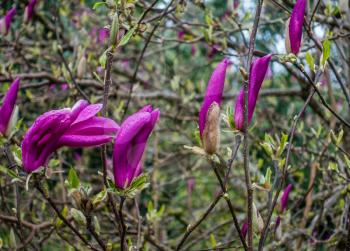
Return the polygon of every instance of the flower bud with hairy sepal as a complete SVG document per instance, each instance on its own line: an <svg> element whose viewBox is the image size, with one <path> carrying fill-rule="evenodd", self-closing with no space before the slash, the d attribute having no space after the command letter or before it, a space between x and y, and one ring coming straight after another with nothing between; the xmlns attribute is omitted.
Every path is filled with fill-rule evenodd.
<svg viewBox="0 0 350 251"><path fill-rule="evenodd" d="M204 131L203 134L202 141L204 150L209 154L213 154L216 153L219 147L220 143L220 109L219 105L215 102L213 102L209 108L207 113Z"/></svg>

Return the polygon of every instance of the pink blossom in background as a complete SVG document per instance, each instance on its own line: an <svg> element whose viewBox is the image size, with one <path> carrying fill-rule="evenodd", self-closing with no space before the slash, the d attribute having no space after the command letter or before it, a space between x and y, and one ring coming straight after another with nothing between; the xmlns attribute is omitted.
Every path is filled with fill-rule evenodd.
<svg viewBox="0 0 350 251"><path fill-rule="evenodd" d="M10 29L11 23L13 18L16 13L16 8L14 7L12 8L6 12L5 16L0 19L0 34L5 35L3 36L7 35Z"/></svg>
<svg viewBox="0 0 350 251"><path fill-rule="evenodd" d="M33 16L36 4L37 4L38 0L30 0L28 4L25 8L24 15L24 22L26 23L30 22Z"/></svg>
<svg viewBox="0 0 350 251"><path fill-rule="evenodd" d="M102 28L98 30L98 42L101 44L103 44L108 40L109 36L109 29L107 28Z"/></svg>
<svg viewBox="0 0 350 251"><path fill-rule="evenodd" d="M195 185L196 183L194 178L189 178L187 181L187 190L190 195L191 195L195 187Z"/></svg>

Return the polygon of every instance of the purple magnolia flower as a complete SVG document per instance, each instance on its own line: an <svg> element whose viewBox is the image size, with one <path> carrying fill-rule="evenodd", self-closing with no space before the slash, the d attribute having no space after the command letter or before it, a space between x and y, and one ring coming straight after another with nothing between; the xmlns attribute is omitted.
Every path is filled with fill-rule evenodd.
<svg viewBox="0 0 350 251"><path fill-rule="evenodd" d="M7 35L10 29L11 22L13 17L16 13L16 9L14 6L13 8L6 12L5 16L4 17L0 19L0 33L5 36L6 35Z"/></svg>
<svg viewBox="0 0 350 251"><path fill-rule="evenodd" d="M22 160L24 170L29 173L46 164L51 154L59 148L63 146L74 147L88 147L101 145L111 141L120 127L111 119L102 117L95 116L102 108L102 104L94 104L90 105L84 100L80 100L71 108L66 108L58 110L53 110L45 113L38 117L26 133L22 143Z"/></svg>
<svg viewBox="0 0 350 251"><path fill-rule="evenodd" d="M195 187L196 182L194 178L191 178L187 180L187 190L190 195L191 195Z"/></svg>
<svg viewBox="0 0 350 251"><path fill-rule="evenodd" d="M129 186L135 177L139 176L142 171L141 159L145 149L147 141L159 117L160 113L159 109L154 110L149 104L137 112L127 118L122 124L115 141L113 157L113 167L115 184L118 188L123 189Z"/></svg>
<svg viewBox="0 0 350 251"><path fill-rule="evenodd" d="M276 219L276 220L274 229L275 233L280 225L281 221L281 217L278 215Z"/></svg>
<svg viewBox="0 0 350 251"><path fill-rule="evenodd" d="M280 200L280 212L283 213L287 205L289 194L292 188L292 184L289 184L284 190Z"/></svg>
<svg viewBox="0 0 350 251"><path fill-rule="evenodd" d="M243 238L247 238L246 237L248 230L248 223L249 222L245 221L242 226L241 231Z"/></svg>
<svg viewBox="0 0 350 251"><path fill-rule="evenodd" d="M259 92L265 77L272 54L269 54L261 58L255 60L252 64L250 70L248 96L248 126L252 119L257 100ZM244 89L242 88L239 93L236 102L234 119L235 127L239 130L243 130L244 118L243 112L244 104Z"/></svg>
<svg viewBox="0 0 350 251"><path fill-rule="evenodd" d="M296 4L295 5L290 18L287 22L286 29L286 49L288 53L293 53L296 55L299 53L301 44L302 34L302 29L304 20L304 16L306 5L306 0L297 0Z"/></svg>
<svg viewBox="0 0 350 251"><path fill-rule="evenodd" d="M210 154L214 153L216 148L218 144L218 140L213 138L217 137L215 130L219 128L219 107L221 103L225 80L226 74L226 70L229 64L230 63L228 59L223 59L218 65L212 74L207 87L205 96L199 114L199 126L200 136L205 150Z"/></svg>
<svg viewBox="0 0 350 251"><path fill-rule="evenodd" d="M0 134L4 135L9 135L9 130L12 130L9 127L12 116L13 117L15 109L16 101L20 83L20 78L16 78L11 85L5 96L2 106L0 108L0 115L1 113L0 120Z"/></svg>
<svg viewBox="0 0 350 251"><path fill-rule="evenodd" d="M98 35L98 41L100 44L104 44L107 39L108 41L110 31L109 30L108 28L101 28L100 30L99 28Z"/></svg>
<svg viewBox="0 0 350 251"><path fill-rule="evenodd" d="M30 0L28 4L25 8L24 15L24 22L26 23L30 22L33 16L35 7L37 3L38 0Z"/></svg>

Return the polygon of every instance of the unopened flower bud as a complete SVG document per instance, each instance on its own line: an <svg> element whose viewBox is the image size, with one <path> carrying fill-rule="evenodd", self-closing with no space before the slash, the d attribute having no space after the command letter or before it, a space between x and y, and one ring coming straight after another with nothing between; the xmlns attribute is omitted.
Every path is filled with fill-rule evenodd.
<svg viewBox="0 0 350 251"><path fill-rule="evenodd" d="M214 101L210 107L209 107L206 118L205 127L203 133L202 141L204 150L209 154L214 154L218 150L220 142L220 109L219 105L215 102Z"/></svg>
<svg viewBox="0 0 350 251"><path fill-rule="evenodd" d="M290 17L287 22L286 27L286 50L288 53L292 53L296 55L299 53L301 45L302 35L302 31L304 19L304 15L306 7L306 0L297 0Z"/></svg>
<svg viewBox="0 0 350 251"><path fill-rule="evenodd" d="M254 203L253 204L253 211L252 209L253 217L253 230L257 229L260 234L262 232L264 227L264 223L262 218Z"/></svg>
<svg viewBox="0 0 350 251"><path fill-rule="evenodd" d="M86 70L86 57L84 56L82 56L79 62L77 69L77 76L80 80L81 79L84 77Z"/></svg>
<svg viewBox="0 0 350 251"><path fill-rule="evenodd" d="M112 46L116 45L118 37L119 25L119 17L117 12L116 12L113 17L112 24L111 23L110 38L110 45Z"/></svg>
<svg viewBox="0 0 350 251"><path fill-rule="evenodd" d="M286 54L288 54L292 53L291 46L290 42L289 29L290 18L288 18L287 22L286 20L285 29L285 42Z"/></svg>

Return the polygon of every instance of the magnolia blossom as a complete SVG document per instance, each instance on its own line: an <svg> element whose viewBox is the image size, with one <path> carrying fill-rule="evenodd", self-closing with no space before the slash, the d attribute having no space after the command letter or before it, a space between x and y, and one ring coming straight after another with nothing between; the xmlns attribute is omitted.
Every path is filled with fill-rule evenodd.
<svg viewBox="0 0 350 251"><path fill-rule="evenodd" d="M269 54L261 58L255 60L252 64L250 70L249 80L248 95L248 126L252 119L258 96L260 90L266 74L270 60L273 55ZM244 113L243 115L244 103L244 89L242 88L239 93L236 102L234 118L235 127L239 130L243 131Z"/></svg>
<svg viewBox="0 0 350 251"><path fill-rule="evenodd" d="M104 144L113 140L114 136L120 127L111 119L102 117L95 116L102 108L102 104L94 104L90 105L84 100L80 100L71 108L66 108L58 110L53 110L45 113L37 118L24 137L22 144L22 160L24 170L29 173L46 164L52 153L62 146L75 147L85 147L98 146Z"/></svg>
<svg viewBox="0 0 350 251"><path fill-rule="evenodd" d="M247 238L246 237L248 230L248 221L245 221L242 226L241 231L243 238Z"/></svg>
<svg viewBox="0 0 350 251"><path fill-rule="evenodd" d="M7 12L4 17L3 16L0 20L0 34L5 35L3 36L7 35L10 29L11 22L13 17L16 13L16 8L14 7L8 11Z"/></svg>
<svg viewBox="0 0 350 251"><path fill-rule="evenodd" d="M299 53L301 45L302 33L302 29L304 20L304 16L306 5L306 0L297 0L291 15L286 24L286 38L285 42L286 50L288 53L292 53L296 55Z"/></svg>
<svg viewBox="0 0 350 251"><path fill-rule="evenodd" d="M104 44L107 39L108 41L110 31L109 30L108 28L102 28L98 30L98 41L100 44Z"/></svg>
<svg viewBox="0 0 350 251"><path fill-rule="evenodd" d="M16 101L20 83L20 78L16 78L11 85L5 96L4 100L0 108L0 134L7 136L9 135L12 128L11 123L16 123L14 118L16 117L16 108L15 110Z"/></svg>
<svg viewBox="0 0 350 251"><path fill-rule="evenodd" d="M199 114L199 127L200 135L204 148L207 153L211 154L215 153L218 147L219 143L219 131L220 107L224 86L227 66L229 65L229 59L225 59L221 61L212 74L207 87L205 96Z"/></svg>
<svg viewBox="0 0 350 251"><path fill-rule="evenodd" d="M289 184L284 190L282 196L281 195L280 206L280 212L283 213L287 205L289 194L292 188L292 184Z"/></svg>
<svg viewBox="0 0 350 251"><path fill-rule="evenodd" d="M33 16L35 7L38 1L39 0L30 0L28 4L25 8L24 15L24 22L26 23L30 22Z"/></svg>
<svg viewBox="0 0 350 251"><path fill-rule="evenodd" d="M196 182L194 178L189 178L187 181L187 190L190 195L191 195L195 187Z"/></svg>
<svg viewBox="0 0 350 251"><path fill-rule="evenodd" d="M141 174L142 170L141 158L142 158L146 145L148 139L155 126L160 114L159 108L154 110L149 104L137 112L127 118L122 124L115 141L113 156L113 167L115 184L118 188L123 189L129 186L135 178Z"/></svg>

